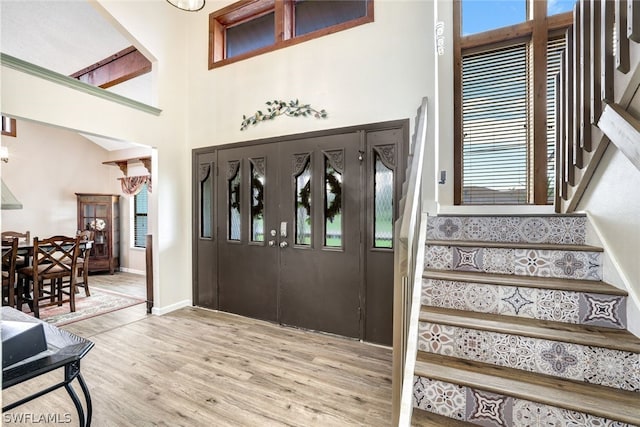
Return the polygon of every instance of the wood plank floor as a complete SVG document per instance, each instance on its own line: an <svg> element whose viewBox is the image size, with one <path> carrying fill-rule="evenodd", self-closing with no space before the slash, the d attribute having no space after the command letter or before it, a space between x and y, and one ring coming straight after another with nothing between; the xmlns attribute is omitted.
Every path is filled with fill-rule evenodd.
<svg viewBox="0 0 640 427"><path fill-rule="evenodd" d="M341 426L350 425L389 426L391 410L391 350L339 337L295 329L233 315L196 308L186 308L161 316L146 315L143 304L68 325L63 328L92 340L96 345L82 362L83 375L90 388L94 409L92 426ZM64 390L59 390L15 409L9 414L72 414L73 424L77 423L75 410ZM62 371L2 391L3 405L62 378Z"/></svg>

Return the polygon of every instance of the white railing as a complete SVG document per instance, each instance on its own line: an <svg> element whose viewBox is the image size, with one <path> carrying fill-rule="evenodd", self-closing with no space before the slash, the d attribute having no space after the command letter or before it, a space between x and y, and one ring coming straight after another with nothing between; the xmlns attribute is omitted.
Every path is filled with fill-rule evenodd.
<svg viewBox="0 0 640 427"><path fill-rule="evenodd" d="M415 137L410 156L411 161L408 170L407 180L404 186L403 197L400 202L400 218L395 222L394 288L393 345L392 402L393 425L409 425L412 411L412 395L411 391L417 346L417 327L420 304L420 295L426 225L422 215L422 188L424 157L427 134L427 97L422 102L417 121Z"/></svg>

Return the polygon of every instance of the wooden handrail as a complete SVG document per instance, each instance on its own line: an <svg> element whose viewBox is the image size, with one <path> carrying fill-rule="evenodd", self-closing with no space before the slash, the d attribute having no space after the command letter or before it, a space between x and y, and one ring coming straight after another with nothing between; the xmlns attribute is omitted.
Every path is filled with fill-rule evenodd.
<svg viewBox="0 0 640 427"><path fill-rule="evenodd" d="M419 255L424 243L424 231L421 235L422 195L422 184L424 157L427 134L427 97L422 102L417 120L415 138L411 154L412 158L409 168L408 179L404 187L404 198L400 201L401 213L394 227L394 304L393 329L392 411L393 425L407 425L411 417L411 393L406 393L407 382L412 383L413 369L409 367L415 363L417 343L417 315L415 311L415 294L420 287L414 285L421 282L420 275L415 275L422 270L423 256Z"/></svg>
<svg viewBox="0 0 640 427"><path fill-rule="evenodd" d="M634 42L640 40L640 9L634 0L579 0L574 10L574 23L567 33L567 47L563 57L563 65L556 81L556 91L558 98L556 105L556 163L556 212L571 212L575 210L610 141L614 142L634 163L637 159L640 148L634 142L637 138L637 120L626 111L640 83L640 45Z"/></svg>

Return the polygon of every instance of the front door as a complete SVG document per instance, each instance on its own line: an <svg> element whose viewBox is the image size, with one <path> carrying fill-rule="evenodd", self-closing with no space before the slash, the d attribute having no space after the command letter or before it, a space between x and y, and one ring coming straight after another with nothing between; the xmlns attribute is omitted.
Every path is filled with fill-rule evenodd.
<svg viewBox="0 0 640 427"><path fill-rule="evenodd" d="M392 225L396 217L406 150L406 121L381 129L356 129L280 139L263 142L199 150L194 155L194 304L247 316L384 344L391 344L393 277Z"/></svg>

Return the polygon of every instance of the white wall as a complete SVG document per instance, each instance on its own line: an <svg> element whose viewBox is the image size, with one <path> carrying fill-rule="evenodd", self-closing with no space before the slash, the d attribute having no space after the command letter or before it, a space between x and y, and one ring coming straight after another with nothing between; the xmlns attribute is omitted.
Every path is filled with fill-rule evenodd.
<svg viewBox="0 0 640 427"><path fill-rule="evenodd" d="M54 235L75 235L77 228L77 201L75 193L98 193L119 194L119 189L114 168L101 163L106 159L107 151L75 133L62 129L19 120L17 124L17 137L2 136L2 145L8 147L10 158L8 163L2 165L2 178L23 206L22 210L1 210L2 230L23 231L29 230L32 237L48 237Z"/></svg>
<svg viewBox="0 0 640 427"><path fill-rule="evenodd" d="M433 49L432 1L375 0L374 22L211 70L207 69L208 38L202 36L208 33L208 13L231 3L219 1L207 2L206 13L199 15L190 28L189 59L190 63L188 144L193 148L254 139L398 119L414 119L422 97L433 93L432 53ZM297 99L314 107L328 111L328 119L280 117L273 121L260 123L240 132L241 116L254 114L258 109L265 110L265 102L274 99L288 100Z"/></svg>
<svg viewBox="0 0 640 427"><path fill-rule="evenodd" d="M640 255L640 190L640 173L624 155L614 145L610 144L579 205L579 210L588 212L590 219L600 236L592 232L590 237L597 240L592 243L604 245L607 254L616 264L605 270L605 280L619 287L627 288L630 293L628 305L628 315L629 330L640 336ZM613 271L613 267L618 267L620 271Z"/></svg>
<svg viewBox="0 0 640 427"><path fill-rule="evenodd" d="M32 237L48 237L52 235L74 235L77 228L77 206L75 193L96 193L120 195L121 234L120 239L120 265L123 270L138 273L145 273L145 250L132 247L133 243L130 237L130 197L122 193L119 179L123 175L117 166L103 165L104 161L151 155L150 149L108 151L74 132L51 126L20 120L17 124L17 137L2 136L2 146L8 147L11 161L0 165L2 178L23 205L23 210L1 210L0 221L2 230L23 231L29 230ZM130 166L128 176L147 175L147 170L138 162Z"/></svg>

